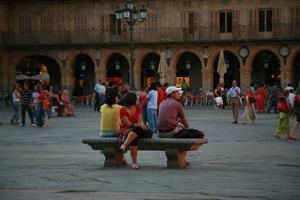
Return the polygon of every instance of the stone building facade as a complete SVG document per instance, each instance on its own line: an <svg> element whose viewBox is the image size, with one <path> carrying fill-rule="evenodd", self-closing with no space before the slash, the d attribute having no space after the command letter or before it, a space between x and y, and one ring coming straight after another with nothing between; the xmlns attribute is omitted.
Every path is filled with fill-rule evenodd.
<svg viewBox="0 0 300 200"><path fill-rule="evenodd" d="M133 34L134 56L133 74L135 87L138 88L150 81L157 81L161 78L158 72L160 58L164 55L168 64L165 70L165 81L171 84L180 84L184 78L189 83L191 88L202 88L206 91L212 89L219 81L220 76L217 72L218 59L222 48L225 57L226 69L224 76L225 86L229 87L232 80L236 78L243 89L252 82L263 83L270 85L277 83L284 87L289 83L296 85L300 80L300 1L294 0L254 0L250 1L226 0L138 0L134 3L140 8L143 4L147 9L147 17L145 21L134 26ZM72 91L74 95L86 95L92 93L94 85L99 79L104 81L113 78L128 83L130 74L130 62L129 33L127 25L116 19L115 15L116 5L122 7L126 0L64 0L58 1L36 0L0 1L0 89L3 93L8 92L16 81L18 75L23 74L32 76L40 73L41 66L46 66L50 79L50 83L59 88L68 89Z"/></svg>

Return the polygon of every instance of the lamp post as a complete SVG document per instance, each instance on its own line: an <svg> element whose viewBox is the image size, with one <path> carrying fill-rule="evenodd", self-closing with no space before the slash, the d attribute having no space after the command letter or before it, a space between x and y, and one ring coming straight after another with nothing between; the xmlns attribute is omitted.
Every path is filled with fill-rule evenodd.
<svg viewBox="0 0 300 200"><path fill-rule="evenodd" d="M126 0L125 8L124 9L120 9L118 5L115 11L115 13L116 19L124 22L129 26L130 36L129 40L130 56L130 62L129 71L130 71L129 78L130 86L135 89L134 80L134 69L133 71L134 65L134 53L133 38L132 34L133 32L133 28L137 23L142 22L146 19L147 14L147 10L144 5L139 9L138 10L134 4L134 0Z"/></svg>

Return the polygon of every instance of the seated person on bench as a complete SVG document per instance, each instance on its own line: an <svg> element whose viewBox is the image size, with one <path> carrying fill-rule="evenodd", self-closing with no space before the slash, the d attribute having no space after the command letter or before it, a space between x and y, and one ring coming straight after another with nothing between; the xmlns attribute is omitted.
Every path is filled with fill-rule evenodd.
<svg viewBox="0 0 300 200"><path fill-rule="evenodd" d="M122 97L123 101L123 108L121 108L120 113L121 122L120 131L120 137L123 141L123 136L127 137L126 138L126 139L120 148L123 152L126 152L128 146L130 146L131 155L132 159L132 168L134 169L138 169L137 161L138 147L138 139L141 138L149 138L153 137L151 132L146 125L144 125L142 118L142 111L140 107L136 104L137 100L135 93L129 92Z"/></svg>
<svg viewBox="0 0 300 200"><path fill-rule="evenodd" d="M120 125L120 109L123 107L117 104L117 91L111 89L107 91L105 95L105 104L101 106L100 111L101 116L100 119L100 134L99 132L100 137L119 137Z"/></svg>
<svg viewBox="0 0 300 200"><path fill-rule="evenodd" d="M166 89L166 93L167 99L160 104L158 118L158 136L162 138L203 138L204 134L198 130L189 128L189 123L185 117L182 104L180 102L181 98L178 92L182 89L174 86L171 86Z"/></svg>

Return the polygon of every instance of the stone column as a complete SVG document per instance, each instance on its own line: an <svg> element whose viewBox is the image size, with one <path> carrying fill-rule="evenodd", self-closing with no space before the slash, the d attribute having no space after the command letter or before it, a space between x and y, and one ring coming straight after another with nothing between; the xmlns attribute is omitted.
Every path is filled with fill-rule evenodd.
<svg viewBox="0 0 300 200"><path fill-rule="evenodd" d="M95 73L95 83L99 83L98 82L99 79L103 81L107 80L106 79L106 68L104 59L102 59L100 60L100 64L97 68L96 66Z"/></svg>
<svg viewBox="0 0 300 200"><path fill-rule="evenodd" d="M61 83L61 87L63 91L65 89L69 91L70 96L72 96L74 88L73 83L74 85L74 76L73 72L72 67L68 61L66 61L65 65L61 72L62 72L61 75L62 75L61 80L62 78Z"/></svg>
<svg viewBox="0 0 300 200"><path fill-rule="evenodd" d="M8 72L9 74L8 69L12 67L10 66L9 62L9 58L7 52L8 51L3 50L1 51L0 64L0 91L5 94L9 92L9 87Z"/></svg>
<svg viewBox="0 0 300 200"><path fill-rule="evenodd" d="M205 67L204 67L202 71L202 83L203 91L207 92L208 91L213 89L213 70L209 69L211 68Z"/></svg>
<svg viewBox="0 0 300 200"><path fill-rule="evenodd" d="M173 59L172 58L168 67L167 65L166 74L166 80L169 84L170 85L174 85L176 84L176 63L173 63ZM174 65L175 67L173 67Z"/></svg>
<svg viewBox="0 0 300 200"><path fill-rule="evenodd" d="M280 77L281 83L281 87L284 88L290 83L292 82L292 61L290 59L286 58L287 59L285 63L284 60L285 59L281 57L280 62L281 65L280 70L281 72Z"/></svg>

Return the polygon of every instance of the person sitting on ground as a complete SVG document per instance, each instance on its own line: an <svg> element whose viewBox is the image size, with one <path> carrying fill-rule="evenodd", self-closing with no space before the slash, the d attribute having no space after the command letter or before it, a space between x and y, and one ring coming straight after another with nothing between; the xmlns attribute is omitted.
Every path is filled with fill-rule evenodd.
<svg viewBox="0 0 300 200"><path fill-rule="evenodd" d="M124 152L126 152L128 146L130 146L131 155L132 161L132 168L134 169L138 169L137 159L138 149L138 142L137 142L139 138L150 138L152 137L152 133L148 128L143 122L142 117L142 111L140 107L136 104L137 100L135 93L129 92L123 97L123 108L121 108L120 113L121 122L120 129L120 139L125 142L121 145L120 149Z"/></svg>
<svg viewBox="0 0 300 200"><path fill-rule="evenodd" d="M65 112L66 116L75 116L74 111L74 109L71 101L70 98L68 91L69 90L63 90L61 98L61 102L62 101L65 108Z"/></svg>
<svg viewBox="0 0 300 200"><path fill-rule="evenodd" d="M195 129L189 128L189 124L186 118L184 113L182 104L180 102L181 96L180 98L179 91L182 89L175 86L169 86L166 90L167 99L162 102L159 108L158 117L158 136L162 138L203 138L204 134L200 131ZM186 151L182 151L184 158L186 155Z"/></svg>
<svg viewBox="0 0 300 200"><path fill-rule="evenodd" d="M117 91L110 89L112 90L107 90L105 97L105 104L101 106L100 111L100 134L99 132L100 137L117 137L119 136L120 126L120 109L123 107L117 104Z"/></svg>

